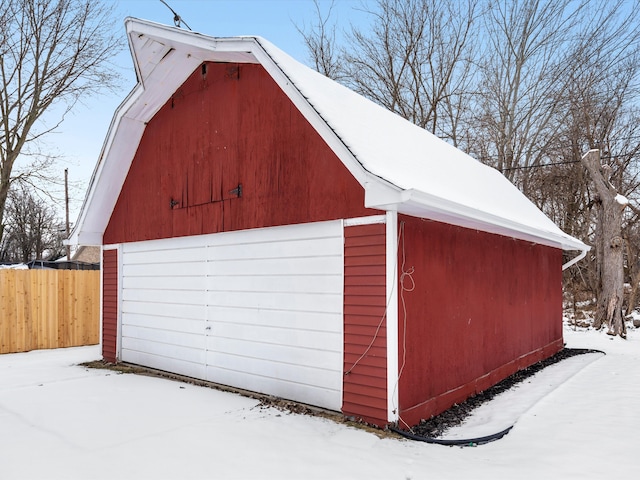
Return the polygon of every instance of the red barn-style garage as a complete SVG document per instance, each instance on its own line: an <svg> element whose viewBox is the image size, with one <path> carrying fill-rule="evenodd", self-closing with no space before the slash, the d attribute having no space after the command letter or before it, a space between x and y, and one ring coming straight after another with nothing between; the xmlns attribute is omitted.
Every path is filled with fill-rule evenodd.
<svg viewBox="0 0 640 480"><path fill-rule="evenodd" d="M71 242L103 247L102 346L105 360L129 362L336 410L377 425L412 425L562 348L561 313L563 250L575 250L579 259L589 248L561 231L498 172L478 162L443 141L304 66L259 37L215 38L130 18L125 25L139 82L116 112Z"/></svg>

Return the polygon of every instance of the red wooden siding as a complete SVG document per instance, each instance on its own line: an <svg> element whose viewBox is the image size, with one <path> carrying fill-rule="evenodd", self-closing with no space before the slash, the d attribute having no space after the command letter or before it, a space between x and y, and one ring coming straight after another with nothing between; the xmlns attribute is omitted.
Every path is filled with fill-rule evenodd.
<svg viewBox="0 0 640 480"><path fill-rule="evenodd" d="M562 348L562 325L561 250L504 237L436 222L401 216L398 221L404 223L399 260L404 246L405 269L414 268L415 291L404 292L407 308L407 328L403 332L403 318L399 319L399 355L402 359L403 335L406 340L406 362L399 384L400 415L403 421L413 425L494 384L518 370L554 353Z"/></svg>
<svg viewBox="0 0 640 480"><path fill-rule="evenodd" d="M103 262L102 266L103 284L103 310L102 314L103 318L102 333L102 354L104 359L109 362L116 363L116 350L118 303L118 250L103 250Z"/></svg>
<svg viewBox="0 0 640 480"><path fill-rule="evenodd" d="M385 231L384 224L345 227L344 274L344 358L343 413L348 416L353 416L379 426L385 426L387 422L387 380L386 331L385 306L386 302ZM360 358L366 352L365 357Z"/></svg>
<svg viewBox="0 0 640 480"><path fill-rule="evenodd" d="M149 122L142 138L104 235L104 243L108 244L237 230L362 216L380 212L364 209L364 190L261 66L250 64L207 63L205 68L198 68ZM233 191L242 184L241 197Z"/></svg>

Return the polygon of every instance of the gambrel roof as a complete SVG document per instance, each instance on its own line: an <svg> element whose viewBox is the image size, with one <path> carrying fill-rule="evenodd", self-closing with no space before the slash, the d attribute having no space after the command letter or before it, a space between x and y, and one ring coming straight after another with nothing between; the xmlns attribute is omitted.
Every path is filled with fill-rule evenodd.
<svg viewBox="0 0 640 480"><path fill-rule="evenodd" d="M138 83L115 113L70 243L99 245L147 123L196 68L205 61L261 64L363 187L366 207L389 210L569 250L589 250L585 244L563 232L498 171L485 165L421 128L300 63L264 39L257 37L216 38L128 17L125 23Z"/></svg>

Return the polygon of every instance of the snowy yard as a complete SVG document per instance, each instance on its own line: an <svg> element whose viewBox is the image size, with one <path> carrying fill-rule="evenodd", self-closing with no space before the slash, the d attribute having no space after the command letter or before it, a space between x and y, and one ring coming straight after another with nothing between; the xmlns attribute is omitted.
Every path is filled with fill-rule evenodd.
<svg viewBox="0 0 640 480"><path fill-rule="evenodd" d="M627 341L591 331L564 331L568 347L601 349L608 354L582 361L568 360L493 401L454 434L466 438L483 429L498 431L511 418L518 418L514 428L501 440L478 447L447 447L379 436L322 418L291 414L258 406L258 401L233 394L164 379L82 368L74 364L99 358L98 347L85 347L14 354L0 356L0 479L40 478L90 479L145 478L320 478L445 479L450 478L499 479L528 478L569 479L638 478L640 417L640 330L631 330Z"/></svg>

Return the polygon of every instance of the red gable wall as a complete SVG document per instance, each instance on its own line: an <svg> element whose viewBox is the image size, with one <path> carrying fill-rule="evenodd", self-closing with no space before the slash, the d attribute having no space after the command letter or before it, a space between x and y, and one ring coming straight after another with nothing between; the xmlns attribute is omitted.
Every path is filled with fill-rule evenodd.
<svg viewBox="0 0 640 480"><path fill-rule="evenodd" d="M378 212L364 208L364 190L261 66L250 64L207 63L196 70L154 117L147 126L104 235L104 244L146 240L361 216ZM231 192L242 184L242 197Z"/></svg>

